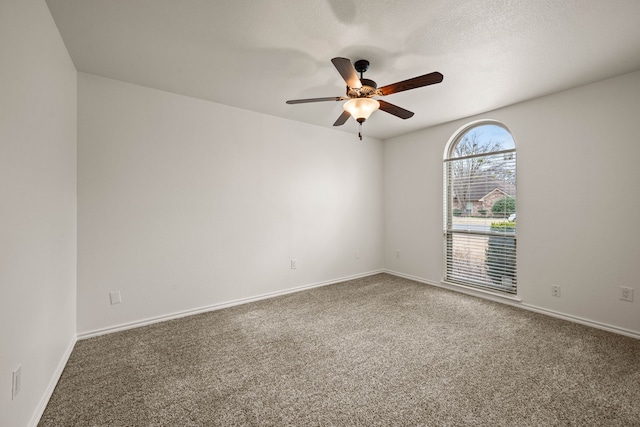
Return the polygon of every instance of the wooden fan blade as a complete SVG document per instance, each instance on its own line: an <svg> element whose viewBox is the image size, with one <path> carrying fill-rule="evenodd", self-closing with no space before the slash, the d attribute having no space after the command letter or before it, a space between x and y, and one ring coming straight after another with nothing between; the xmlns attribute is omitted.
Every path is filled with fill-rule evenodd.
<svg viewBox="0 0 640 427"><path fill-rule="evenodd" d="M412 112L395 105L382 100L377 100L380 104L379 109L388 113L396 116L402 119L407 119L413 116L415 114Z"/></svg>
<svg viewBox="0 0 640 427"><path fill-rule="evenodd" d="M335 101L340 101L345 99L347 98L341 97L325 97L323 98L313 98L305 99L289 100L285 102L288 104L311 103L312 102Z"/></svg>
<svg viewBox="0 0 640 427"><path fill-rule="evenodd" d="M355 69L349 59L345 58L337 57L330 60L334 65L342 77L345 81L348 87L353 88L361 88L362 86L361 82L359 78Z"/></svg>
<svg viewBox="0 0 640 427"><path fill-rule="evenodd" d="M339 117L334 123L333 126L340 126L344 124L349 118L351 116L349 112L345 111L343 111L343 112Z"/></svg>
<svg viewBox="0 0 640 427"><path fill-rule="evenodd" d="M442 82L443 78L442 74L438 72L434 72L399 82L382 87L377 91L382 95L387 95L400 92L425 86Z"/></svg>

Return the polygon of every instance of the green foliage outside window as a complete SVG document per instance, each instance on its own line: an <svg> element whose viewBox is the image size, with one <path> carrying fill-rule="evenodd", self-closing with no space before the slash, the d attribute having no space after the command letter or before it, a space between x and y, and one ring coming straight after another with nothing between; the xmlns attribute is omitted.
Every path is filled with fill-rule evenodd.
<svg viewBox="0 0 640 427"><path fill-rule="evenodd" d="M492 207L492 214L495 216L502 216L506 217L516 212L516 199L512 197L507 196L500 199L495 202Z"/></svg>

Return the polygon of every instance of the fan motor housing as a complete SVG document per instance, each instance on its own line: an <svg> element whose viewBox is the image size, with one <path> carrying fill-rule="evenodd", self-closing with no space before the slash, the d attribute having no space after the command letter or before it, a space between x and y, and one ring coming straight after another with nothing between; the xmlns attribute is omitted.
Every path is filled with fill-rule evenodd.
<svg viewBox="0 0 640 427"><path fill-rule="evenodd" d="M375 81L368 79L363 78L360 79L362 86L361 88L351 88L347 87L347 95L351 98L355 98L370 97L376 94L377 84Z"/></svg>

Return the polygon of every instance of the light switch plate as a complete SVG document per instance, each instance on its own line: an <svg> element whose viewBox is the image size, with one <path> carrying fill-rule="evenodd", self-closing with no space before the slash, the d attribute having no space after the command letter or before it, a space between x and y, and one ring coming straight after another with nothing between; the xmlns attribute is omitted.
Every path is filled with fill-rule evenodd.
<svg viewBox="0 0 640 427"><path fill-rule="evenodd" d="M13 371L12 376L12 400L13 400L17 397L20 392L21 386L21 366L19 366Z"/></svg>

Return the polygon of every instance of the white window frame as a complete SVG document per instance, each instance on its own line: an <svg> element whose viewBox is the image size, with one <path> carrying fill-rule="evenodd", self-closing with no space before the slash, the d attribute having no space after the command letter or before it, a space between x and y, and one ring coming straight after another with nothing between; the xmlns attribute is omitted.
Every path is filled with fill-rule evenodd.
<svg viewBox="0 0 640 427"><path fill-rule="evenodd" d="M452 156L456 146L468 132L476 128L488 125L494 125L502 128L510 134L514 142L514 148L507 150L489 152L494 154L516 152L515 139L509 128L497 120L483 119L466 124L453 133L446 146L443 155L443 205L444 209L443 222L443 283L449 285L470 289L477 292L487 293L511 299L520 300L517 296L517 276L515 281L516 282L515 289L506 291L497 286L486 286L475 283L456 280L451 280L448 276L449 269L448 258L448 241L449 235L459 233L448 226L452 223L453 210L451 193L452 191L449 177L450 169L448 165L454 157ZM517 241L517 229L516 232L508 235L514 238L514 246ZM514 164L516 171L518 167ZM517 267L515 273L517 274Z"/></svg>

